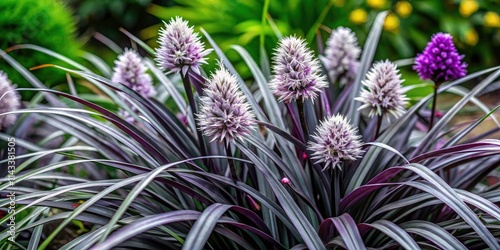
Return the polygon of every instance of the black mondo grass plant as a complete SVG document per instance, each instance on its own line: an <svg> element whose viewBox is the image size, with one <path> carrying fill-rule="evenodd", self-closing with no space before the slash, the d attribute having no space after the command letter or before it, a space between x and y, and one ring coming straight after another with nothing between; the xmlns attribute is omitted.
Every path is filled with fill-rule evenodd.
<svg viewBox="0 0 500 250"><path fill-rule="evenodd" d="M403 87L397 64L389 61L372 62L386 13L380 13L362 50L351 36L347 46L328 45L320 60L300 37L282 37L270 64L258 65L242 46L232 47L248 65L255 79L250 89L207 33L202 31L212 48L207 50L200 36L181 18L171 19L162 30L158 47L155 51L129 33L131 40L150 54L144 58L130 48L119 55L114 68L96 63L96 72L70 59L38 46L29 46L38 53L46 53L67 62L72 68L54 67L67 72L71 91L74 77L90 82L98 90L95 95L81 95L75 91L66 93L46 88L26 69L4 52L0 55L31 82L35 88L18 88L8 92L37 91L35 98L19 106L4 104L9 99L0 99L0 117L10 117L2 133L2 155L7 155L10 140L15 139L15 166L2 177L0 202L4 216L0 220L2 226L15 221L15 230L4 226L0 235L1 249L323 249L420 249L500 249L500 185L486 185L485 179L497 171L500 163L500 140L491 138L500 126L472 137L469 133L487 119L494 119L498 107L489 110L476 96L500 76L500 66L467 75L452 74L463 58L454 54L452 61L447 60L447 43L430 41L439 51L429 49L429 53L442 59L418 65L419 72L429 64L426 74L433 80L442 73L451 76L436 84L436 92L410 106L404 92L422 85ZM431 118L432 100L445 91L462 94L462 98L438 118ZM482 118L456 126L449 123L468 102L474 103L486 113ZM208 75L201 68L208 53L217 53L220 67ZM34 141L26 131L40 131L39 126L45 131L44 137ZM471 91L459 85L483 78ZM5 156L1 162L3 168L11 165ZM12 194L16 200L11 208Z"/></svg>

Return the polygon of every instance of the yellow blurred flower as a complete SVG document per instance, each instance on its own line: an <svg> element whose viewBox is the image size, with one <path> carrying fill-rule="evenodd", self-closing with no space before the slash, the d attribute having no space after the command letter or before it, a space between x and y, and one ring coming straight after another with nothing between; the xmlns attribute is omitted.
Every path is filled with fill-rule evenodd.
<svg viewBox="0 0 500 250"><path fill-rule="evenodd" d="M470 28L465 35L465 43L471 46L475 46L477 44L478 40L478 35L476 31L477 30Z"/></svg>
<svg viewBox="0 0 500 250"><path fill-rule="evenodd" d="M372 8L377 9L381 9L385 7L387 2L386 0L367 0L367 5Z"/></svg>
<svg viewBox="0 0 500 250"><path fill-rule="evenodd" d="M368 14L367 13L364 9L359 8L352 11L349 16L349 19L352 23L357 24L361 24L366 22Z"/></svg>
<svg viewBox="0 0 500 250"><path fill-rule="evenodd" d="M479 6L478 2L474 0L462 0L459 6L459 11L461 15L465 17L469 17L472 14L478 10Z"/></svg>
<svg viewBox="0 0 500 250"><path fill-rule="evenodd" d="M490 11L484 15L484 25L488 27L500 27L500 17L497 13Z"/></svg>
<svg viewBox="0 0 500 250"><path fill-rule="evenodd" d="M395 8L396 13L403 18L407 18L412 12L412 5L407 1L401 1L396 3Z"/></svg>
<svg viewBox="0 0 500 250"><path fill-rule="evenodd" d="M383 26L384 30L390 31L393 32L397 32L399 27L399 19L395 14L391 13L386 16Z"/></svg>

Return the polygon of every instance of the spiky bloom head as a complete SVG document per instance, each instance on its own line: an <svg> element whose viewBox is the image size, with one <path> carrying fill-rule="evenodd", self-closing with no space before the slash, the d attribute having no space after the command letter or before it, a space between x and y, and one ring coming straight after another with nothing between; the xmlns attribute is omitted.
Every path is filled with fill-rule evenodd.
<svg viewBox="0 0 500 250"><path fill-rule="evenodd" d="M324 169L331 168L340 167L340 163L346 161L352 161L360 158L362 153L361 146L360 137L357 133L357 129L353 128L346 119L342 115L338 114L325 119L317 128L316 134L312 136L313 140L308 142L308 150L313 151L311 158L316 161L315 163L324 163L325 165Z"/></svg>
<svg viewBox="0 0 500 250"><path fill-rule="evenodd" d="M0 71L0 115L0 130L4 129L12 125L16 120L16 115L14 114L2 115L5 113L15 111L20 108L20 98L7 76L3 71Z"/></svg>
<svg viewBox="0 0 500 250"><path fill-rule="evenodd" d="M372 117L376 115L379 116L390 114L397 118L401 116L405 111L404 107L407 103L407 99L401 86L402 80L396 65L388 60L385 60L374 64L372 68L367 74L367 79L362 81L363 85L367 87L362 90L359 97L354 99L363 103L358 110L366 109L370 109L369 117ZM386 116L388 120L390 116Z"/></svg>
<svg viewBox="0 0 500 250"><path fill-rule="evenodd" d="M152 83L152 79L150 75L146 73L147 68L142 62L141 58L134 50L126 49L125 52L118 56L118 58L115 62L114 72L112 76L112 82L123 84L132 89L141 95L145 97L149 97L154 95L155 91Z"/></svg>
<svg viewBox="0 0 500 250"><path fill-rule="evenodd" d="M442 33L438 33L432 36L431 40L427 45L422 54L417 55L413 68L417 71L421 79L428 79L434 81L434 83L438 85L444 82L460 78L466 75L466 70L467 64L461 61L465 55L460 55L457 51L454 45L450 34Z"/></svg>
<svg viewBox="0 0 500 250"><path fill-rule="evenodd" d="M339 81L342 86L349 83L355 79L359 63L358 61L361 51L356 37L353 31L348 28L342 27L338 27L337 29L333 30L327 42L325 52L325 57L321 57L329 76L332 81Z"/></svg>
<svg viewBox="0 0 500 250"><path fill-rule="evenodd" d="M324 76L320 75L320 65L318 60L314 58L312 51L306 47L306 43L303 39L292 36L281 39L274 55L273 75L270 84L272 92L278 97L279 101L283 101L288 103L300 99L304 100L309 98L314 101L321 89L327 86Z"/></svg>
<svg viewBox="0 0 500 250"><path fill-rule="evenodd" d="M170 19L169 24L165 23L165 27L160 30L160 36L158 42L161 46L156 49L156 61L161 70L176 73L181 71L184 76L189 69L190 69L199 74L199 68L200 64L208 63L204 57L209 54L212 50L205 50L204 45L200 40L198 33L194 32L192 27L189 26L187 21L185 21L180 17Z"/></svg>
<svg viewBox="0 0 500 250"><path fill-rule="evenodd" d="M238 88L238 82L235 76L230 74L222 65L211 77L207 86L204 91L205 95L201 99L201 107L197 119L201 130L204 134L212 139L211 141L219 140L220 141L231 142L235 139L249 134L256 124L254 114L250 111L249 106L243 94Z"/></svg>

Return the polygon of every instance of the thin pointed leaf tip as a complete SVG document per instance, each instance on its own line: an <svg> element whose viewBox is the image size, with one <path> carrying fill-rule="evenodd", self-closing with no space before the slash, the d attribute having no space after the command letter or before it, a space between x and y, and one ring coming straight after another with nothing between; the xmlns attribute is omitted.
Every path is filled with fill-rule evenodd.
<svg viewBox="0 0 500 250"><path fill-rule="evenodd" d="M212 74L206 89L204 91L205 95L201 99L200 112L197 116L197 118L201 131L213 141L217 140L230 142L237 138L250 134L251 130L255 129L256 124L254 115L251 111L248 103L243 94L238 88L238 83L237 78L221 65L218 69Z"/></svg>
<svg viewBox="0 0 500 250"><path fill-rule="evenodd" d="M358 59L361 53L361 49L358 45L358 41L354 33L351 29L343 27L338 27L337 29L333 30L326 44L325 56L321 58L329 75L331 81L335 82L338 81L342 85L348 84L355 79L359 64Z"/></svg>
<svg viewBox="0 0 500 250"><path fill-rule="evenodd" d="M160 29L160 34L158 42L161 46L156 49L156 62L161 70L175 73L182 72L183 76L190 69L199 74L200 73L199 68L200 64L206 64L206 56L213 50L211 49L204 50L204 45L200 40L198 33L194 32L192 26L189 26L187 21L184 21L181 17L177 17L170 20L169 23L165 23L165 27Z"/></svg>
<svg viewBox="0 0 500 250"><path fill-rule="evenodd" d="M20 98L17 92L11 82L8 78L7 74L0 70L0 114L2 114L18 110L20 106ZM5 129L15 123L17 116L14 114L10 114L6 115L0 115L0 130Z"/></svg>
<svg viewBox="0 0 500 250"><path fill-rule="evenodd" d="M324 169L331 168L340 167L340 163L346 161L353 161L361 157L362 152L361 148L362 144L357 129L352 127L346 118L339 114L338 114L325 119L317 128L316 133L312 137L312 141L309 141L308 148L312 153L311 159L316 160L315 163L324 163L325 165Z"/></svg>
<svg viewBox="0 0 500 250"><path fill-rule="evenodd" d="M327 87L326 77L320 74L320 67L319 60L315 59L311 50L307 48L305 40L293 36L291 37L286 37L280 40L278 47L275 52L273 70L273 75L270 83L270 87L273 93L277 96L279 101L283 101L287 103L300 99L304 100L309 99L314 100L317 96L321 88Z"/></svg>
<svg viewBox="0 0 500 250"><path fill-rule="evenodd" d="M432 36L431 40L427 45L422 54L416 56L414 68L418 73L421 79L425 80L428 79L433 81L438 85L444 82L454 80L462 77L466 75L467 64L461 60L465 57L459 54L453 42L451 34L442 33L438 33Z"/></svg>
<svg viewBox="0 0 500 250"><path fill-rule="evenodd" d="M359 97L354 99L363 103L358 110L368 109L370 110L369 117L386 115L390 114L396 118L400 117L405 111L405 107L408 99L404 93L404 91L401 86L402 80L396 65L388 60L385 60L374 64L371 70L367 74L367 79L362 82L366 88L362 90ZM386 116L388 120L390 116Z"/></svg>

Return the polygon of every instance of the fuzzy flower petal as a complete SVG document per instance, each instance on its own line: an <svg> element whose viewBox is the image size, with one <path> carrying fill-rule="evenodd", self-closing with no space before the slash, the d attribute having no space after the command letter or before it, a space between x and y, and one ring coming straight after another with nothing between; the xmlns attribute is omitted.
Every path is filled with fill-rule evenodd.
<svg viewBox="0 0 500 250"><path fill-rule="evenodd" d="M114 72L112 76L112 82L122 84L132 89L145 98L150 97L156 94L156 92L153 85L151 76L146 73L147 67L143 63L141 57L133 50L126 49L124 53L119 56L115 63ZM118 114L130 123L134 122L133 116L124 110L120 110ZM137 112L136 108L132 105L125 94L120 93L123 100L134 112Z"/></svg>
<svg viewBox="0 0 500 250"><path fill-rule="evenodd" d="M187 21L185 21L180 17L175 18L171 19L169 23L165 23L165 28L160 29L160 36L158 42L161 46L156 49L156 61L161 70L177 73L181 71L184 76L190 68L194 72L199 73L199 65L207 63L205 57L207 55L213 50L211 49L205 50L204 45L200 40L198 33L194 32L192 27L189 26Z"/></svg>
<svg viewBox="0 0 500 250"><path fill-rule="evenodd" d="M16 91L14 86L11 83L6 74L2 71L0 71L0 114L2 114L18 110L20 106L20 98ZM16 119L17 118L15 114L11 114L7 115L0 115L0 130L4 129L10 126L15 123Z"/></svg>
<svg viewBox="0 0 500 250"><path fill-rule="evenodd" d="M254 115L250 110L249 106L242 92L238 88L238 82L235 76L230 74L230 72L221 66L212 76L204 92L205 94L201 99L201 106L197 118L200 129L207 136L212 138L212 140L231 142L235 139L250 134L251 130L255 129L256 124Z"/></svg>
<svg viewBox="0 0 500 250"><path fill-rule="evenodd" d="M152 83L152 79L150 75L146 73L147 68L142 62L141 58L134 50L126 49L124 53L119 56L115 63L114 72L112 78L112 82L119 83L123 84L132 89L141 95L145 97L150 97L156 94Z"/></svg>
<svg viewBox="0 0 500 250"><path fill-rule="evenodd" d="M438 33L433 35L422 54L416 56L414 68L418 73L422 80L429 79L438 85L444 82L454 80L465 76L467 72L466 70L467 64L461 61L464 57L464 55L460 55L457 51L454 45L450 34Z"/></svg>
<svg viewBox="0 0 500 250"><path fill-rule="evenodd" d="M358 59L361 52L357 39L353 31L348 28L342 27L338 27L337 29L333 30L326 44L325 57L321 57L330 78L333 82L338 81L343 85L350 83L355 79L359 64Z"/></svg>
<svg viewBox="0 0 500 250"><path fill-rule="evenodd" d="M281 39L275 53L273 69L273 75L270 83L270 87L273 93L278 97L279 101L283 101L288 103L300 99L304 100L309 98L314 100L322 88L326 87L327 83L325 77L320 74L320 65L318 60L314 58L311 50L307 48L305 40L293 36Z"/></svg>
<svg viewBox="0 0 500 250"><path fill-rule="evenodd" d="M407 99L401 86L402 80L396 65L388 60L374 63L371 70L367 74L367 79L362 82L366 88L361 91L360 97L354 99L363 103L358 110L366 109L366 108L370 109L369 117L372 117L376 115L379 116L390 114L397 118L401 116L405 111L404 107L407 103ZM388 120L390 116L386 116Z"/></svg>
<svg viewBox="0 0 500 250"><path fill-rule="evenodd" d="M352 127L349 123L346 118L339 114L325 119L317 128L316 134L312 136L313 141L309 141L307 149L313 152L311 158L317 161L314 163L325 163L325 169L331 166L332 168L339 167L341 162L348 161L353 161L360 157L363 152L361 149L360 137L357 133L357 129Z"/></svg>

